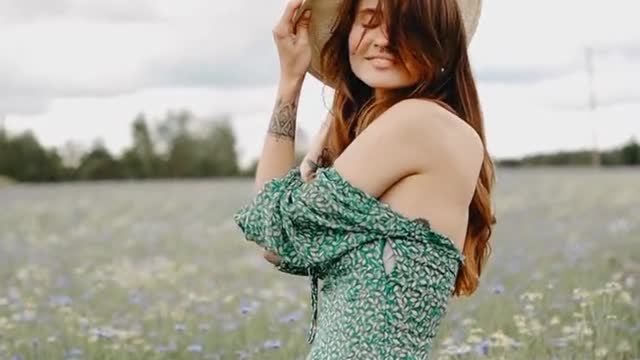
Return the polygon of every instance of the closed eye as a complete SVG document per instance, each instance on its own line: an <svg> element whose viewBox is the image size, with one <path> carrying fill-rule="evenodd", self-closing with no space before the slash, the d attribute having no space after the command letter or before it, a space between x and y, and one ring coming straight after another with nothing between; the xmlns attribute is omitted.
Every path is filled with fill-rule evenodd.
<svg viewBox="0 0 640 360"><path fill-rule="evenodd" d="M380 16L376 15L375 9L365 9L358 12L357 22L365 28L373 28L377 27L380 23Z"/></svg>

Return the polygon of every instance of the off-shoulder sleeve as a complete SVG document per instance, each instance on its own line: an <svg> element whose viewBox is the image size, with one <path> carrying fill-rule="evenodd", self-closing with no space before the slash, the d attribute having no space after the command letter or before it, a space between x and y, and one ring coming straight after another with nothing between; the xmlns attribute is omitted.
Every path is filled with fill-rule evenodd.
<svg viewBox="0 0 640 360"><path fill-rule="evenodd" d="M299 168L293 168L282 178L276 178L266 182L253 200L234 214L234 220L244 234L245 238L277 254L282 260L280 270L289 273L303 275L311 268L323 267L347 252L367 242L372 241L371 229L366 226L368 214L365 202L361 202L323 169L319 169L314 180L307 182L302 180Z"/></svg>
<svg viewBox="0 0 640 360"><path fill-rule="evenodd" d="M427 242L444 254L456 260L460 263L464 262L464 256L448 237L432 229L428 222L407 218L395 211L387 204L357 188L345 179L332 167L317 169L315 177L310 183L302 180L299 168L296 167L280 178L276 178L266 182L253 200L234 214L234 219L247 239L277 254L282 260L279 271L302 275L313 269L320 270L346 253L364 244L382 239L401 239L405 241Z"/></svg>

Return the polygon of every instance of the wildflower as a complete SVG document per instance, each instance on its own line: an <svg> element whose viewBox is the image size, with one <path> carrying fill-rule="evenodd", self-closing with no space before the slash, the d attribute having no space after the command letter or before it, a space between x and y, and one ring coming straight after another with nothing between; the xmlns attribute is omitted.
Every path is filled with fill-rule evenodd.
<svg viewBox="0 0 640 360"><path fill-rule="evenodd" d="M82 356L83 352L83 350L78 348L71 348L65 352L65 358L76 357Z"/></svg>
<svg viewBox="0 0 640 360"><path fill-rule="evenodd" d="M281 347L281 343L280 340L268 340L264 342L263 347L266 349L277 349Z"/></svg>
<svg viewBox="0 0 640 360"><path fill-rule="evenodd" d="M582 334L586 336L590 336L593 335L593 330L592 328L587 326L583 326L582 329Z"/></svg>
<svg viewBox="0 0 640 360"><path fill-rule="evenodd" d="M563 337L563 338L552 339L551 342L554 347L559 348L563 348L567 346L568 344L568 343L567 339Z"/></svg>
<svg viewBox="0 0 640 360"><path fill-rule="evenodd" d="M590 297L590 293L587 291L583 289L579 288L574 288L572 292L572 296L574 300L579 301L583 301L589 298Z"/></svg>
<svg viewBox="0 0 640 360"><path fill-rule="evenodd" d="M572 334L576 331L575 330L572 326L566 325L564 325L561 330L563 334Z"/></svg>
<svg viewBox="0 0 640 360"><path fill-rule="evenodd" d="M608 352L607 348L603 347L600 347L595 350L595 354L596 358L604 358L608 353Z"/></svg>
<svg viewBox="0 0 640 360"><path fill-rule="evenodd" d="M625 339L623 339L616 347L616 351L619 352L630 352L632 349L630 343Z"/></svg>
<svg viewBox="0 0 640 360"><path fill-rule="evenodd" d="M466 344L461 344L461 345L453 349L453 355L464 355L470 353L472 350L470 346Z"/></svg>
<svg viewBox="0 0 640 360"><path fill-rule="evenodd" d="M622 285L618 282L617 281L614 281L606 283L605 288L609 294L612 294L621 290L622 289Z"/></svg>
<svg viewBox="0 0 640 360"><path fill-rule="evenodd" d="M454 344L455 342L454 338L450 336L448 336L442 340L442 345L445 346L450 346Z"/></svg>
<svg viewBox="0 0 640 360"><path fill-rule="evenodd" d="M482 342L482 338L476 335L472 334L471 334L467 337L466 342L473 344L476 343L478 343Z"/></svg>
<svg viewBox="0 0 640 360"><path fill-rule="evenodd" d="M194 353L201 353L203 350L203 346L200 344L192 344L187 347L187 352Z"/></svg>
<svg viewBox="0 0 640 360"><path fill-rule="evenodd" d="M632 288L635 282L635 280L633 276L630 275L626 277L624 283L625 287L630 288Z"/></svg>
<svg viewBox="0 0 640 360"><path fill-rule="evenodd" d="M520 295L520 300L527 301L533 301L540 300L543 298L543 294L538 292L526 292Z"/></svg>
<svg viewBox="0 0 640 360"><path fill-rule="evenodd" d="M294 322L298 320L302 317L303 313L302 311L297 311L290 314L284 316L279 319L280 322L283 323L289 323Z"/></svg>
<svg viewBox="0 0 640 360"><path fill-rule="evenodd" d="M619 297L620 301L625 304L630 305L634 304L631 296L627 291L621 291Z"/></svg>
<svg viewBox="0 0 640 360"><path fill-rule="evenodd" d="M500 330L498 330L489 336L489 340L492 347L505 347L505 348L511 345L514 341L514 340L509 337Z"/></svg>
<svg viewBox="0 0 640 360"><path fill-rule="evenodd" d="M470 318L466 318L462 320L462 325L467 326L469 326L474 324L477 322L474 319Z"/></svg>
<svg viewBox="0 0 640 360"><path fill-rule="evenodd" d="M232 331L237 329L239 326L238 322L230 321L229 322L225 322L223 325L223 330L226 332Z"/></svg>
<svg viewBox="0 0 640 360"><path fill-rule="evenodd" d="M249 305L245 304L240 306L240 313L244 315L248 314L251 310L253 308Z"/></svg>
<svg viewBox="0 0 640 360"><path fill-rule="evenodd" d="M582 319L584 318L584 314L581 312L573 312L572 315L573 317L578 319Z"/></svg>
<svg viewBox="0 0 640 360"><path fill-rule="evenodd" d="M490 343L487 339L476 344L474 348L474 352L479 355L484 356L488 356L490 347Z"/></svg>

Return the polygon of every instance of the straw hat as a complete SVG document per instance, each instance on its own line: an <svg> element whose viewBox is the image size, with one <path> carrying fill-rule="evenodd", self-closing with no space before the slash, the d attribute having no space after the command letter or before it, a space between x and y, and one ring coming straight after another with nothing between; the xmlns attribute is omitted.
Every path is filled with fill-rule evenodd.
<svg viewBox="0 0 640 360"><path fill-rule="evenodd" d="M294 18L294 22L297 22L302 13L307 9L312 9L312 14L311 21L309 25L309 39L312 52L311 63L308 72L319 80L324 82L321 72L320 53L323 46L330 36L332 26L342 0L305 0ZM470 42L478 25L482 4L482 0L456 0L461 11L466 32L467 43Z"/></svg>

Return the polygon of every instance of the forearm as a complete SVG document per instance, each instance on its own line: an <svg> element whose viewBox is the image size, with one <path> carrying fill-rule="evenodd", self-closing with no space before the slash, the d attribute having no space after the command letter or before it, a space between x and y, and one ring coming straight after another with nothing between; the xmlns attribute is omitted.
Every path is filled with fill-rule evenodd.
<svg viewBox="0 0 640 360"><path fill-rule="evenodd" d="M255 191L261 189L265 182L278 177L284 176L295 164L295 136L297 124L297 115L298 103L303 80L281 80L278 87L276 101L269 125L256 171L255 184Z"/></svg>

